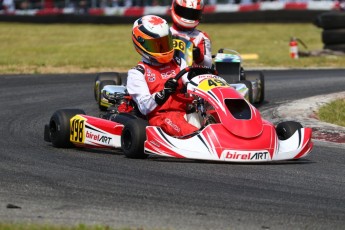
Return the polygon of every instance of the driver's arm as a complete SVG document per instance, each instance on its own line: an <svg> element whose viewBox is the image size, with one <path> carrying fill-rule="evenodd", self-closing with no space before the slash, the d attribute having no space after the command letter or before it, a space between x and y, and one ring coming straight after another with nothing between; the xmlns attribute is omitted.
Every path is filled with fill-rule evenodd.
<svg viewBox="0 0 345 230"><path fill-rule="evenodd" d="M152 95L151 95L144 76L141 72L134 68L128 71L127 86L128 93L132 96L133 100L137 103L138 108L143 115L146 115L152 111L157 107L157 104Z"/></svg>

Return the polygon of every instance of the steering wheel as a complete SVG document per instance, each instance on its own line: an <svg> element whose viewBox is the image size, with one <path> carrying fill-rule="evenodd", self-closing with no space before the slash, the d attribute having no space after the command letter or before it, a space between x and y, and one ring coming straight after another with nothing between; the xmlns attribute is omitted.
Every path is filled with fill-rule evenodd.
<svg viewBox="0 0 345 230"><path fill-rule="evenodd" d="M176 75L174 79L177 81L185 74L188 73L187 77L189 81L190 80L196 76L204 74L209 74L218 75L218 71L212 68L206 67L186 67L186 68L182 70Z"/></svg>

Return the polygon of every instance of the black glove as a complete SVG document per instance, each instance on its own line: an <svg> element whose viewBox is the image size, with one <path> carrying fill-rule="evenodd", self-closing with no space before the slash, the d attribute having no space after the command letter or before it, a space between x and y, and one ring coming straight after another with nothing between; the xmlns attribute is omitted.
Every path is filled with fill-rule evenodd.
<svg viewBox="0 0 345 230"><path fill-rule="evenodd" d="M171 78L167 80L164 85L164 89L161 91L156 93L155 96L155 100L158 105L161 105L165 103L168 98L169 98L171 94L175 93L178 86L178 82L175 79Z"/></svg>
<svg viewBox="0 0 345 230"><path fill-rule="evenodd" d="M174 78L170 78L165 82L164 87L164 92L165 90L167 94L168 93L170 94L175 93L178 86L178 83Z"/></svg>
<svg viewBox="0 0 345 230"><path fill-rule="evenodd" d="M195 61L200 59L201 53L200 48L198 47L194 47L193 50L193 60Z"/></svg>

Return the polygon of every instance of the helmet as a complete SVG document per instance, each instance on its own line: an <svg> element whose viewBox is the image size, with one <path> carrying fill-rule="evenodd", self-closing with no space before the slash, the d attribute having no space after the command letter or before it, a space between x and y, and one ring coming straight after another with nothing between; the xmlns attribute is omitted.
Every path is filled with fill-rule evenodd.
<svg viewBox="0 0 345 230"><path fill-rule="evenodd" d="M132 31L132 40L135 48L138 53L145 58L152 62L165 63L170 62L173 58L174 53L172 36L167 21L160 17L153 15L147 15L135 20Z"/></svg>
<svg viewBox="0 0 345 230"><path fill-rule="evenodd" d="M174 0L172 3L171 13L174 24L175 24L182 29L188 30L193 29L198 25L202 15L203 7L204 9L204 4L203 0Z"/></svg>

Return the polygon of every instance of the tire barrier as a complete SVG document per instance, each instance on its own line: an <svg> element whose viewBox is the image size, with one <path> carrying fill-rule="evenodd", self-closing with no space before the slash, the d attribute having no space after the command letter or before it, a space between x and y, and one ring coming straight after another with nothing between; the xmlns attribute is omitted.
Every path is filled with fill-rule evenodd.
<svg viewBox="0 0 345 230"><path fill-rule="evenodd" d="M330 11L332 12L328 12L320 14L316 19L314 24L319 27L323 29L321 38L324 45L324 49L326 49L345 52L345 12L335 11Z"/></svg>

